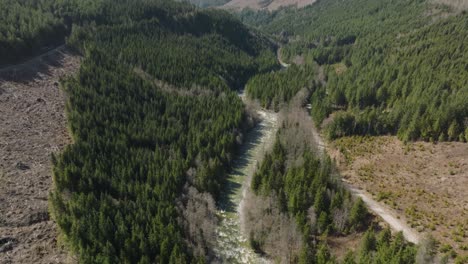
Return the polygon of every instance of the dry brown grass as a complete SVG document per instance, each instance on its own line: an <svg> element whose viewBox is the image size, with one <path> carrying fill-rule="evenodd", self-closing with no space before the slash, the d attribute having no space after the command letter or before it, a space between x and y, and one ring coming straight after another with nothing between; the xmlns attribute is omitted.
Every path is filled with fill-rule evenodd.
<svg viewBox="0 0 468 264"><path fill-rule="evenodd" d="M408 219L408 224L420 232L430 233L443 245L450 245L459 256L468 256L468 144L456 142L447 142L435 144L423 142L404 144L395 137L383 136L381 137L348 137L337 140L332 143L330 149L332 156L336 159L344 178L348 180L358 187L366 190L376 198L397 210L404 218Z"/></svg>

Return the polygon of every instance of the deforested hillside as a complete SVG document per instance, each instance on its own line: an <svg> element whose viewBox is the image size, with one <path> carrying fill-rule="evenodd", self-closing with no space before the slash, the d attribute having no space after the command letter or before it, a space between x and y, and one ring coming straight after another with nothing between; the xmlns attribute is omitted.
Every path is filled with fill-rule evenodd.
<svg viewBox="0 0 468 264"><path fill-rule="evenodd" d="M51 165L50 158L51 153L59 153L71 141L66 126L67 120L64 112L66 95L58 86L59 80L77 73L81 58L61 47L54 52L30 62L7 70L0 70L0 158L0 263L31 263L44 264L59 260L67 263L67 251L57 241L58 231L54 222L48 214L48 196L52 188Z"/></svg>
<svg viewBox="0 0 468 264"><path fill-rule="evenodd" d="M60 155L53 157L55 190L51 195L52 212L69 247L83 263L169 263L204 262L213 259L213 240L216 218L208 206L218 195L244 130L248 125L248 119L242 103L235 91L244 84L252 74L277 68L274 53L267 40L257 36L230 15L221 11L197 11L193 6L167 1L132 1L112 1L113 5L103 4L104 8L95 19L96 23L76 23L68 40L70 45L84 54L84 59L78 75L65 81L63 85L68 95L67 112L73 143Z"/></svg>
<svg viewBox="0 0 468 264"><path fill-rule="evenodd" d="M338 1L322 1L303 9L287 9L272 13L245 11L240 14L244 21L261 29L276 35L279 41L284 42L283 57L292 60L298 56L310 63L318 64L322 68L327 85L315 90L311 98L313 117L320 123L333 113L327 132L330 138L334 138L349 135L370 135L395 134L404 141L421 139L435 141L444 141L448 140L467 141L468 94L467 57L466 46L468 34L468 16L465 12L457 13L451 6L435 5L429 1L370 1L366 0Z"/></svg>

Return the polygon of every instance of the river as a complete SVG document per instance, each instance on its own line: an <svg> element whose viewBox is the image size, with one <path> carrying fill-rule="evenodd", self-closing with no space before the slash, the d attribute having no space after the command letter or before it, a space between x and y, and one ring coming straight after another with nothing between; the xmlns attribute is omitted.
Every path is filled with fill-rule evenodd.
<svg viewBox="0 0 468 264"><path fill-rule="evenodd" d="M217 215L220 219L220 223L217 229L217 237L216 246L214 250L218 260L224 263L268 263L270 262L257 254L249 247L248 238L242 231L241 220L243 216L243 201L249 189L251 180L259 159L263 156L265 151L274 140L275 135L277 128L277 114L261 110L257 112L261 118L261 122L245 135L244 141L239 154L233 164L232 169L227 178L227 183L224 188L218 209Z"/></svg>

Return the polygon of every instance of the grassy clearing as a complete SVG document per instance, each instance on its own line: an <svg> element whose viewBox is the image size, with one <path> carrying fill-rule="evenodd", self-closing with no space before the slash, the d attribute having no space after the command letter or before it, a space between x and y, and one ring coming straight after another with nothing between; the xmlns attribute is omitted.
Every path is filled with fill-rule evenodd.
<svg viewBox="0 0 468 264"><path fill-rule="evenodd" d="M388 205L397 210L410 226L422 233L431 233L440 243L439 251L455 261L466 263L468 252L468 209L463 206L468 203L466 192L468 185L468 144L451 142L434 144L425 142L404 143L392 136L370 137L353 136L341 138L332 142L331 147L340 169L346 179L356 186L366 190L373 195L375 199Z"/></svg>

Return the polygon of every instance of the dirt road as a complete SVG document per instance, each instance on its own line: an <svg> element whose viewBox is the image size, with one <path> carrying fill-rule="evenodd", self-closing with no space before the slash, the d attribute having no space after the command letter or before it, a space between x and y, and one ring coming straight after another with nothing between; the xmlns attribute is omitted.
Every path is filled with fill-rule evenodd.
<svg viewBox="0 0 468 264"><path fill-rule="evenodd" d="M354 195L361 198L371 211L378 215L390 226L392 230L398 231L402 231L405 238L409 241L413 243L418 244L421 238L417 232L411 228L404 222L398 218L397 214L390 208L372 199L371 195L364 191L354 187L344 180L343 181L345 187Z"/></svg>
<svg viewBox="0 0 468 264"><path fill-rule="evenodd" d="M281 55L281 49L280 47L277 51L277 57L278 61L283 68L286 68L290 66L290 64L288 64L283 61L282 62Z"/></svg>
<svg viewBox="0 0 468 264"><path fill-rule="evenodd" d="M380 203L373 199L372 196L365 191L357 188L353 186L348 182L342 179L344 186L354 195L361 198L370 210L380 217L389 225L391 229L397 232L402 231L404 236L407 240L416 244L420 242L421 238L418 232L414 230L403 221L404 220L399 219L398 214L392 209L387 206ZM313 134L314 140L316 143L320 152L324 154L326 150L326 145L322 137L314 124Z"/></svg>

